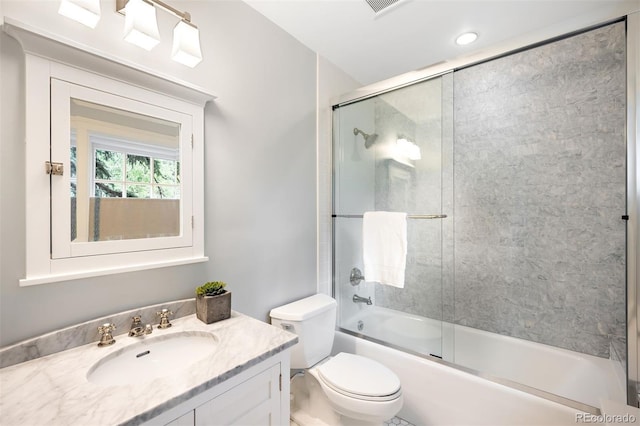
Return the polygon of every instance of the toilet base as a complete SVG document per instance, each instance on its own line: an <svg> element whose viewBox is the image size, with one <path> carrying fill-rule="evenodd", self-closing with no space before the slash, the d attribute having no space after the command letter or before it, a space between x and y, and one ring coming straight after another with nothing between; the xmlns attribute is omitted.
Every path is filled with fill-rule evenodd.
<svg viewBox="0 0 640 426"><path fill-rule="evenodd" d="M334 410L330 404L320 385L314 377L307 372L302 376L298 376L293 379L291 383L291 420L300 426L382 426L383 422L376 423L366 422L341 415Z"/></svg>

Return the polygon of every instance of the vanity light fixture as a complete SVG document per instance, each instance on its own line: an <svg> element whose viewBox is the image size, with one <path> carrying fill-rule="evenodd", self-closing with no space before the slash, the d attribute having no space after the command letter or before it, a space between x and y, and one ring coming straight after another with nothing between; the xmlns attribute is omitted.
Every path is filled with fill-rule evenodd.
<svg viewBox="0 0 640 426"><path fill-rule="evenodd" d="M174 28L173 35L172 59L185 65L194 68L202 59L199 36L199 31L197 27L187 20L181 19Z"/></svg>
<svg viewBox="0 0 640 426"><path fill-rule="evenodd" d="M202 59L199 31L196 25L192 23L190 14L176 9L160 0L116 0L116 11L125 15L125 39L148 50L154 47L160 40L157 24L155 6L160 8L176 16L180 19L173 32L174 37L171 58L176 61L190 67L195 67ZM131 11L133 16L129 17Z"/></svg>
<svg viewBox="0 0 640 426"><path fill-rule="evenodd" d="M478 34L474 32L467 32L458 36L455 41L457 45L466 45L474 42L478 38Z"/></svg>
<svg viewBox="0 0 640 426"><path fill-rule="evenodd" d="M100 18L101 13L100 6L100 0L62 0L59 7L58 13L76 21L91 28L95 28Z"/></svg>
<svg viewBox="0 0 640 426"><path fill-rule="evenodd" d="M411 160L421 160L421 151L419 146L413 142L409 140L404 137L399 137L396 142L397 147L401 154L405 156Z"/></svg>
<svg viewBox="0 0 640 426"><path fill-rule="evenodd" d="M145 0L130 0L126 3L125 12L124 41L125 40L146 50L150 50L160 42L160 37L157 23L156 10L152 3Z"/></svg>

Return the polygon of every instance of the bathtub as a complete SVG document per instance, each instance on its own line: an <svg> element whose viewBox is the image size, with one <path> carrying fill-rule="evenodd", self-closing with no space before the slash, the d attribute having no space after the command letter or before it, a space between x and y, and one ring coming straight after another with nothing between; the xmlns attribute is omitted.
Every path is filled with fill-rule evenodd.
<svg viewBox="0 0 640 426"><path fill-rule="evenodd" d="M357 333L384 345L397 348L418 356L434 355L467 371L498 383L539 395L538 390L599 409L602 400L625 403L624 371L617 362L546 345L434 320L374 306L365 308L341 323L343 329L348 333Z"/></svg>

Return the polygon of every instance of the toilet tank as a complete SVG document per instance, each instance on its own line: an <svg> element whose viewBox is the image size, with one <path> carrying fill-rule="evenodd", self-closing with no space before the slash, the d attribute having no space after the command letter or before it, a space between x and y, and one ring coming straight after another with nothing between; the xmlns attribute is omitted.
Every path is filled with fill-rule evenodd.
<svg viewBox="0 0 640 426"><path fill-rule="evenodd" d="M318 294L272 309L270 313L272 325L282 328L298 335L298 343L291 348L291 369L298 369L308 368L330 355L334 339L336 319L336 302L332 297L322 294Z"/></svg>

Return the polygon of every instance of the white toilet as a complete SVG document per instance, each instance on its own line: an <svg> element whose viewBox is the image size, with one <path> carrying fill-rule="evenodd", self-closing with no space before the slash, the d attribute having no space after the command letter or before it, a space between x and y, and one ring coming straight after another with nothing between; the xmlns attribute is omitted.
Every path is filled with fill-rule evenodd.
<svg viewBox="0 0 640 426"><path fill-rule="evenodd" d="M335 333L336 313L336 300L324 294L317 294L271 310L270 315L272 324L297 334L299 342L291 348L291 370L304 369L304 376L293 378L291 386L292 399L291 410L291 417L294 422L302 426L311 425L380 425L397 414L402 407L403 399L399 378L389 369L376 361L357 355L342 352L330 358Z"/></svg>

